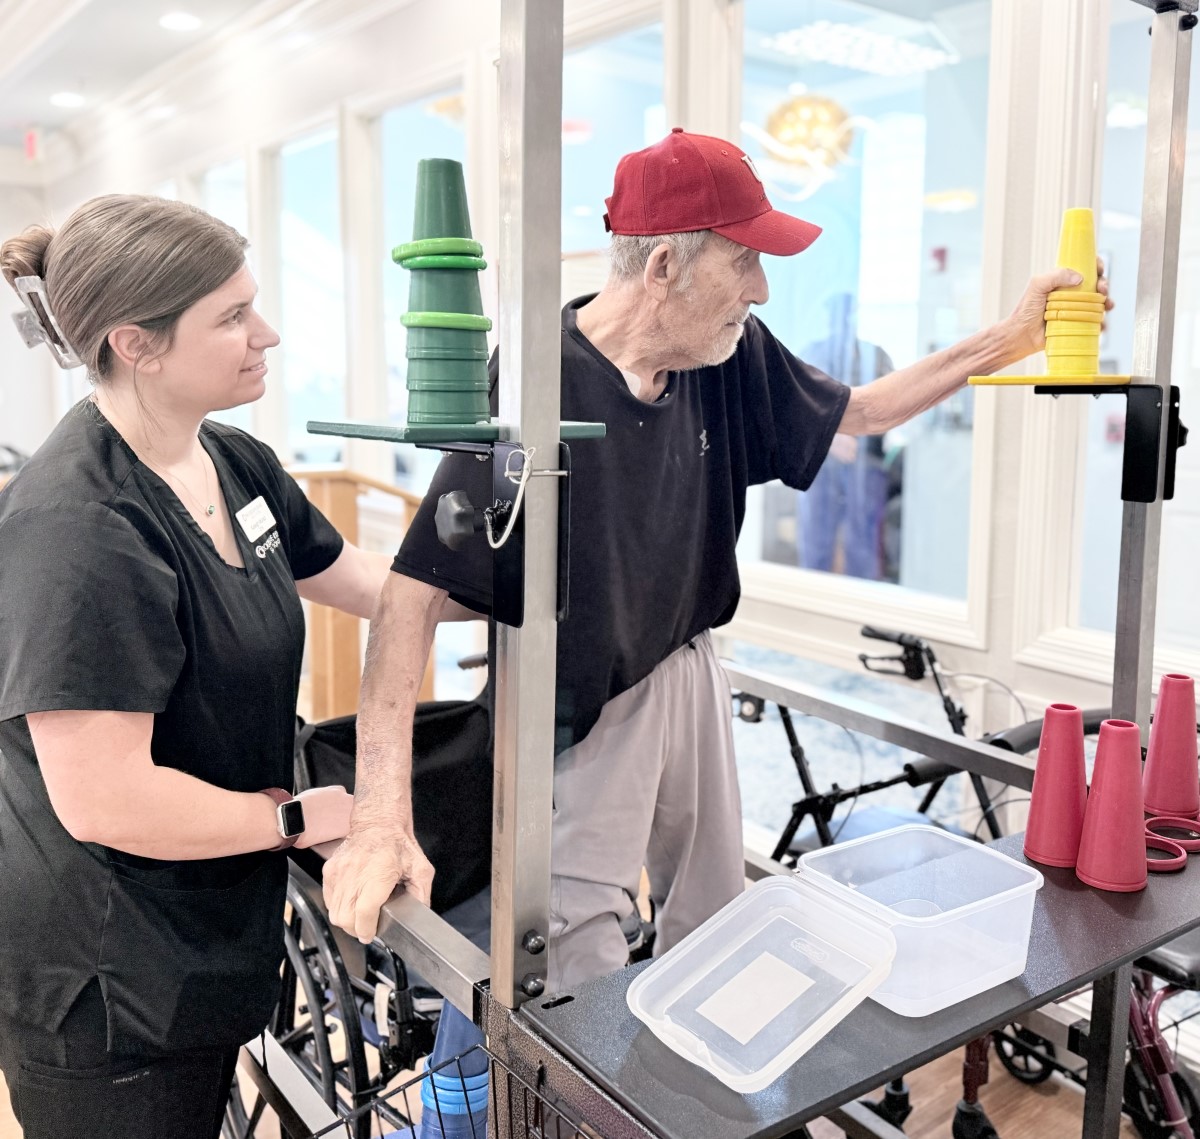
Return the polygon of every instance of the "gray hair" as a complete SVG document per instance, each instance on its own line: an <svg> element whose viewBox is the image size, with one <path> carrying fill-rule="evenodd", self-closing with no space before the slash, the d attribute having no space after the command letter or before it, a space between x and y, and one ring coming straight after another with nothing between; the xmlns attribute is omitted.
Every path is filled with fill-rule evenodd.
<svg viewBox="0 0 1200 1139"><path fill-rule="evenodd" d="M155 197L131 195L107 195L90 200L76 210L57 232L45 226L32 226L0 245L0 272L14 289L16 277L43 277L50 306L66 340L84 362L93 381L100 382L112 372L112 354L106 337L115 327L133 323L148 331L164 352L170 348L177 320L187 308L223 284L244 266L247 241L234 228L191 205Z"/></svg>
<svg viewBox="0 0 1200 1139"><path fill-rule="evenodd" d="M610 249L610 274L617 281L629 281L639 278L643 273L650 257L656 248L664 244L669 247L679 267L678 288L685 289L691 285L695 262L713 234L710 229L653 236L644 236L612 234Z"/></svg>

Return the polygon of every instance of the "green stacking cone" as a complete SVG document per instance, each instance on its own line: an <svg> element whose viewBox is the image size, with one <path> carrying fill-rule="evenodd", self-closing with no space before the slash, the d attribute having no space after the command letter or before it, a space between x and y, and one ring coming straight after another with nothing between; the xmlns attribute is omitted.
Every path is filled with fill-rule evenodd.
<svg viewBox="0 0 1200 1139"><path fill-rule="evenodd" d="M449 159L425 159L418 162L416 203L412 241L396 248L392 257L411 271L409 310L401 320L407 326L408 390L408 425L472 424L489 421L486 331L491 323L484 316L477 272L484 266L481 246L472 240L462 164Z"/></svg>
<svg viewBox="0 0 1200 1139"><path fill-rule="evenodd" d="M418 163L413 241L435 238L472 238L462 164L453 159L422 159Z"/></svg>

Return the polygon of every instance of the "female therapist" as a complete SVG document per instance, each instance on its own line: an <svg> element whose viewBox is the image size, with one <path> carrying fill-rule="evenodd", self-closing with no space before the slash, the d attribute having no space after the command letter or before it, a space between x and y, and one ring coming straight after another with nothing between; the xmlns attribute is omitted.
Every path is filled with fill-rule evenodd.
<svg viewBox="0 0 1200 1139"><path fill-rule="evenodd" d="M82 1134L209 1139L218 1134L238 1046L262 1030L278 997L288 845L305 846L345 835L352 798L339 788L318 788L291 799L294 718L304 633L301 597L369 617L390 563L346 544L282 469L271 450L240 430L205 420L208 414L259 399L267 381L267 353L280 339L254 308L256 285L244 261L245 240L229 226L191 206L148 197L106 196L84 204L56 233L36 227L0 245L0 271L24 301L23 331L29 343L43 341L63 366L86 365L95 393L72 409L0 496L0 1065L27 1139Z"/></svg>

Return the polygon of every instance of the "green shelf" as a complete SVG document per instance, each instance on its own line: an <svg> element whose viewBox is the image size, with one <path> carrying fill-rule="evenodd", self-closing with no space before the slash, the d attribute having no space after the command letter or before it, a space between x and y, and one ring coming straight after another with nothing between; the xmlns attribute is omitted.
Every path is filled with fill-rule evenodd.
<svg viewBox="0 0 1200 1139"><path fill-rule="evenodd" d="M434 424L407 426L381 423L359 422L308 421L307 429L310 434L329 435L402 443L494 442L507 437L507 425L496 422L461 424ZM560 425L560 438L565 440L604 438L607 427L602 423L564 421Z"/></svg>

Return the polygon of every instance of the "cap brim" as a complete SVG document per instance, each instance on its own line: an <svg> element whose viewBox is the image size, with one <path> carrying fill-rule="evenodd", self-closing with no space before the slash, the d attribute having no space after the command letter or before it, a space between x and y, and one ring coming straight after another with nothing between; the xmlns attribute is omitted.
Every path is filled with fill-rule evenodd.
<svg viewBox="0 0 1200 1139"><path fill-rule="evenodd" d="M821 234L821 227L775 209L771 209L750 219L728 225L712 228L715 232L746 247L768 255L789 256L802 252Z"/></svg>

